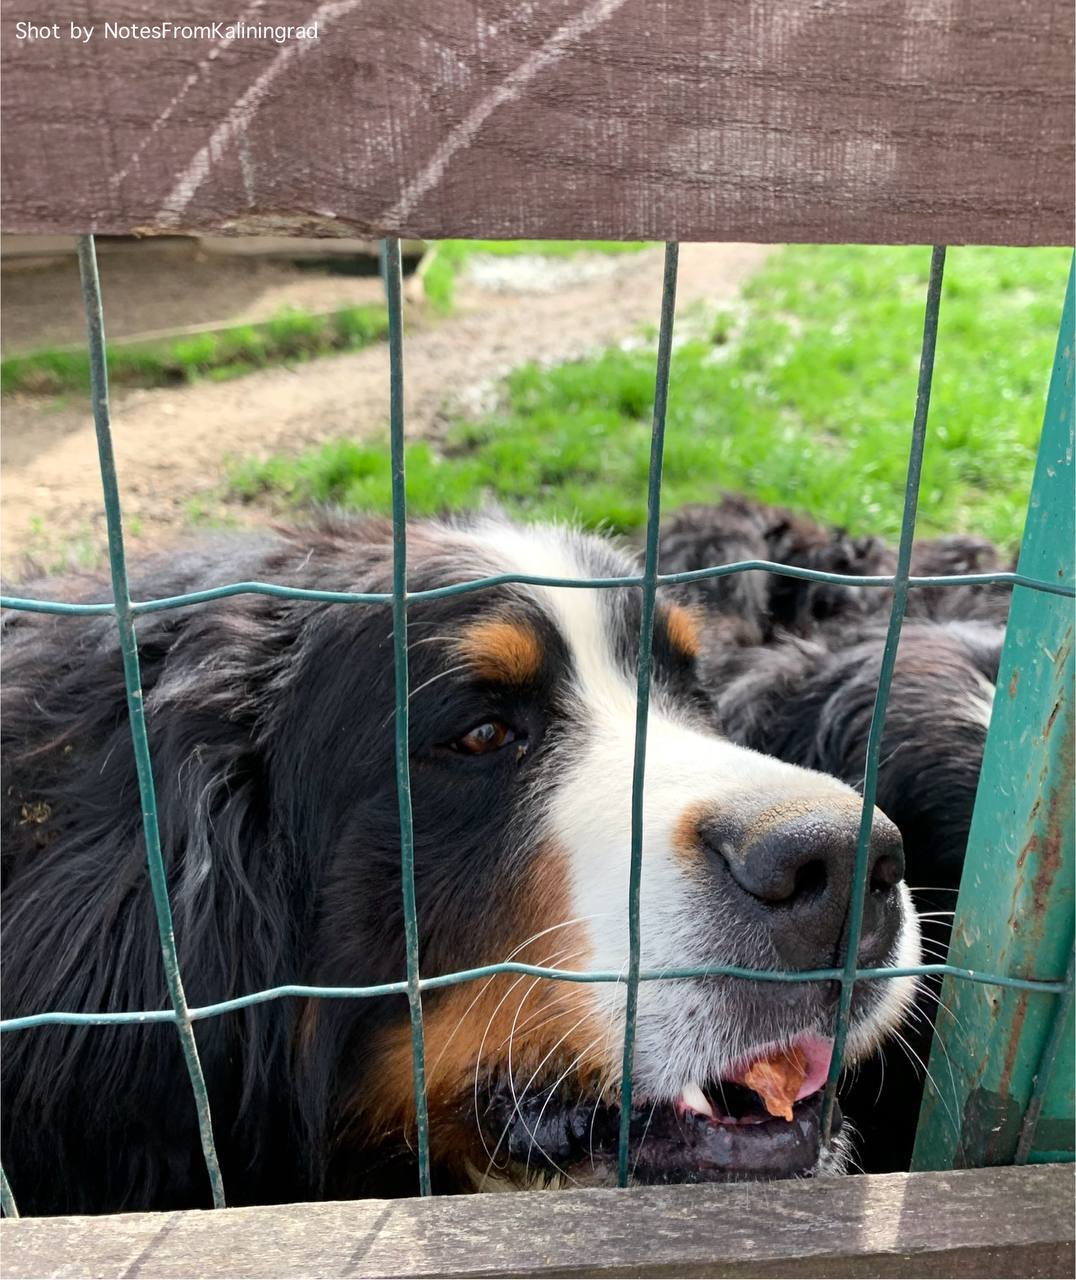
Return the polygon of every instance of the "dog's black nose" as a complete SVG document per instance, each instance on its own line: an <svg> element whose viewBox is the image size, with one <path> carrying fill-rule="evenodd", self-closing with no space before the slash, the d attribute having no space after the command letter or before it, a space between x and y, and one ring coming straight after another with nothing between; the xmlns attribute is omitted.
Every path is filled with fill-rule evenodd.
<svg viewBox="0 0 1076 1280"><path fill-rule="evenodd" d="M702 824L700 833L708 848L719 855L734 882L749 896L751 914L767 924L776 947L791 967L827 966L835 958L848 914L860 817L856 805L799 802L776 805L753 816L749 822L731 824L725 818ZM868 851L868 865L860 955L868 963L882 960L893 938L892 918L897 910L895 888L905 872L901 836L892 822L875 810Z"/></svg>

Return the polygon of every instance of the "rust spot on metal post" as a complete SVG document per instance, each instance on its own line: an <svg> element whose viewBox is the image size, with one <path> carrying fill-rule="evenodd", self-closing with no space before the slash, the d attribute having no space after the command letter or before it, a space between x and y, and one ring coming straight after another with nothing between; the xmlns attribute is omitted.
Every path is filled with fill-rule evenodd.
<svg viewBox="0 0 1076 1280"><path fill-rule="evenodd" d="M1047 720L1044 730L1044 738L1049 736L1053 728L1054 723L1061 708L1063 701L1059 698L1054 705Z"/></svg>
<svg viewBox="0 0 1076 1280"><path fill-rule="evenodd" d="M1018 857L1016 865L1018 870L1022 870L1026 862L1029 855L1036 852L1039 846L1039 840L1037 834L1032 834L1020 853Z"/></svg>
<svg viewBox="0 0 1076 1280"><path fill-rule="evenodd" d="M1045 911L1053 884L1063 866L1066 840L1065 834L1071 802L1067 782L1064 786L1046 787L1044 792L1048 798L1043 842L1036 872L1032 884L1032 898L1036 920L1040 929L1046 927L1047 918ZM1076 730L1070 717L1060 751L1060 765L1056 777L1071 781L1076 771ZM1047 736L1053 725L1057 710L1056 705L1046 728Z"/></svg>
<svg viewBox="0 0 1076 1280"><path fill-rule="evenodd" d="M999 1080L999 1094L1002 1099L1008 1099L1011 1091L1011 1081L1017 1053L1019 1049L1023 1028L1027 1013L1028 997L1026 992L1021 992L1017 996L1008 1030L1003 1067Z"/></svg>

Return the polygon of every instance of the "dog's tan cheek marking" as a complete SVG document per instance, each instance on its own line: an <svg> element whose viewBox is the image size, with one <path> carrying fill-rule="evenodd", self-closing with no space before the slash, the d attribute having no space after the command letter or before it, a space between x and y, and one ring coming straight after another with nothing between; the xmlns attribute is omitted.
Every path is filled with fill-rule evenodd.
<svg viewBox="0 0 1076 1280"><path fill-rule="evenodd" d="M513 1074L523 1084L551 1050L555 1050L541 1071L554 1079L579 1055L578 1075L597 1078L607 1069L600 1030L604 1023L586 986L509 973L448 988L425 996L424 1025L431 1146L435 1161L479 1159L484 1170L487 1161L472 1108L477 1067L480 1094L485 1081L508 1069L509 1040ZM356 1140L404 1136L414 1143L414 1108L410 1024L403 1019L380 1033L369 1047L362 1084L345 1107ZM486 962L498 962L520 941L571 918L567 854L550 843L535 853L529 874L516 897L515 941ZM589 948L583 922L547 932L510 957L515 962L575 969L587 968Z"/></svg>
<svg viewBox="0 0 1076 1280"><path fill-rule="evenodd" d="M697 657L701 648L701 636L699 616L695 610L675 603L666 609L666 626L671 645L683 655L692 659Z"/></svg>
<svg viewBox="0 0 1076 1280"><path fill-rule="evenodd" d="M503 620L491 620L475 624L464 633L459 644L462 654L480 679L517 685L524 684L536 677L541 670L545 656L541 641L533 629L519 622Z"/></svg>

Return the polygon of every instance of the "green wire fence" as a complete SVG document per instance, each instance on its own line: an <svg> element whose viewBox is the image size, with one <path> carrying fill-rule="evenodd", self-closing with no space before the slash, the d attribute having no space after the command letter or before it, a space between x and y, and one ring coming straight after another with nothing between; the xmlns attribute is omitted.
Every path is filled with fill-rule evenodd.
<svg viewBox="0 0 1076 1280"><path fill-rule="evenodd" d="M1061 980L1044 980L950 964L857 968L871 825L887 703L909 590L984 584L1018 586L1051 596L1076 597L1073 584L1019 572L923 577L909 575L928 413L945 257L942 246L932 250L921 357L897 565L893 576L855 577L751 559L668 576L658 573L658 535L666 408L669 388L679 246L666 244L649 478L644 573L617 578L565 579L522 574L502 574L414 593L407 591L400 241L391 238L382 243L382 262L388 303L393 553L392 594L317 591L252 581L138 603L130 599L119 493L112 450L103 313L93 235L79 239L79 261L89 340L92 399L106 510L113 602L96 605L0 596L0 606L26 611L73 615L114 614L119 633L151 884L171 1008L120 1012L45 1011L0 1022L2 1033L58 1024L77 1026L170 1022L176 1027L195 1099L201 1141L214 1206L224 1206L225 1191L216 1152L210 1107L192 1024L255 1004L290 997L360 999L405 994L409 1005L420 1194L431 1194L422 1004L423 992L501 974L522 974L569 983L613 982L626 987L618 1173L621 1187L629 1182L633 1053L640 982L719 976L776 982L837 981L841 990L834 1031L834 1051L823 1104L823 1141L829 1140L855 982L902 976L937 975L980 986L1056 997L1057 1010L1039 1061L1017 1153L1018 1162L1027 1160L1051 1067L1060 1050L1073 998L1073 964ZM177 958L140 680L136 619L142 613L190 606L243 593L355 605L392 603L395 686L395 757L401 837L401 877L406 937L406 978L367 987L278 986L192 1009L187 1005ZM863 800L848 921L846 959L843 967L791 973L730 966L698 966L656 971L641 969L640 899L644 789L652 632L657 587L758 570L800 579L894 591L869 735L863 781ZM481 590L508 583L591 589L641 589L643 607L637 671L637 706L632 795L629 896L629 963L626 971L584 972L510 962L428 977L421 977L415 883L408 740L407 612L410 603ZM1073 338L1072 276L1058 347L1071 375ZM5 1216L18 1216L8 1178L0 1172L0 1199Z"/></svg>

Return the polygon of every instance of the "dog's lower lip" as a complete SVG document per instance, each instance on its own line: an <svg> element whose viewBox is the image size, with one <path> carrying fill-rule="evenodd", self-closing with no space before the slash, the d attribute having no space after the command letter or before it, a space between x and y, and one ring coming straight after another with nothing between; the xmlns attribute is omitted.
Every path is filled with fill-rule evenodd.
<svg viewBox="0 0 1076 1280"><path fill-rule="evenodd" d="M631 1132L635 1180L650 1183L760 1180L804 1176L816 1166L820 1154L822 1091L795 1102L792 1121L779 1117L759 1115L747 1121L728 1123L695 1114L681 1115L673 1108L643 1108L641 1122L633 1110ZM835 1131L841 1125L839 1111L834 1116Z"/></svg>
<svg viewBox="0 0 1076 1280"><path fill-rule="evenodd" d="M778 1179L810 1174L820 1157L822 1090L795 1102L792 1120L764 1115L749 1123L725 1123L671 1103L657 1104L641 1098L633 1105L630 1124L630 1146L634 1180L641 1183L687 1183ZM509 1161L534 1172L543 1168L585 1181L615 1176L621 1112L616 1105L596 1103L593 1099L538 1097L518 1103L491 1095L487 1117L506 1144ZM834 1133L842 1122L839 1109L834 1114Z"/></svg>

